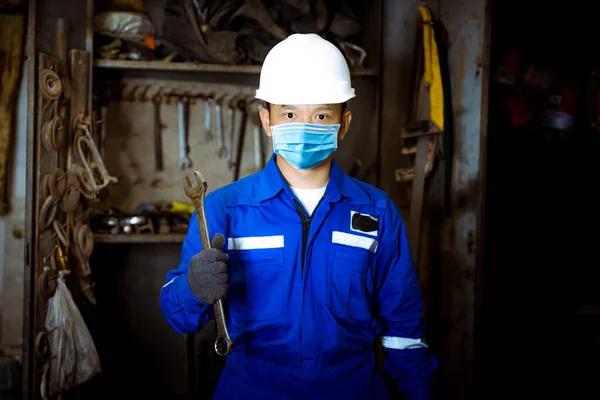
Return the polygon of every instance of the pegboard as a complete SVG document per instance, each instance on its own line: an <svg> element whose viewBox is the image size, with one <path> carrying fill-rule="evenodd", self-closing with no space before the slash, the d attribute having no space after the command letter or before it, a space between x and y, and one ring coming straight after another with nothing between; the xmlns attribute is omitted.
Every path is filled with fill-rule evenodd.
<svg viewBox="0 0 600 400"><path fill-rule="evenodd" d="M102 204L118 208L124 212L132 212L139 203L150 202L189 201L183 190L183 178L194 170L200 170L207 180L209 192L233 181L234 172L225 157L219 157L216 133L216 99L226 96L222 106L224 143L227 147L230 122L227 117L227 107L232 97L252 101L256 88L252 87L212 83L168 80L161 81L139 78L126 78L119 82L118 91L113 89L109 96L105 114L102 118L104 125L101 136L100 145L107 168L119 181L108 188L109 195ZM262 169L261 158L255 160L255 145L259 145L254 134L262 135L262 145L265 163L272 153L272 144L260 125L258 114L258 102L251 105L246 124L240 178ZM189 157L193 167L182 170L178 168L179 148L177 95L190 95L188 134ZM151 99L158 92L163 99L160 107L163 171L157 171L155 167L154 133L155 129L155 106ZM212 140L207 141L205 135L205 107L203 97L207 94L212 94L214 98L211 105L211 121ZM233 130L234 160L241 119L241 111L235 109L233 121Z"/></svg>

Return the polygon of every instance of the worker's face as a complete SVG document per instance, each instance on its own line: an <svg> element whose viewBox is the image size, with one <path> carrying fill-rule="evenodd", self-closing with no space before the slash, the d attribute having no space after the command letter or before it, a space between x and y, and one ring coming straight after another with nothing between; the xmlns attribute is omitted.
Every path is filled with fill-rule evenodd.
<svg viewBox="0 0 600 400"><path fill-rule="evenodd" d="M273 126L288 123L308 123L326 125L330 125L341 124L338 134L338 141L342 141L348 130L351 120L351 112L348 110L342 112L342 104L302 105L280 105L270 104L270 111L264 107L260 109L260 116L262 124L267 136L271 137L271 133L270 126Z"/></svg>

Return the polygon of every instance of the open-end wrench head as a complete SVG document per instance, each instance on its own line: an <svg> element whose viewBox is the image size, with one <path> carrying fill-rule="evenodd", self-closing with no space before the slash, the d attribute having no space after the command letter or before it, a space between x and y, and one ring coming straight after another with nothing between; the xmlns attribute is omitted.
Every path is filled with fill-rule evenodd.
<svg viewBox="0 0 600 400"><path fill-rule="evenodd" d="M232 109L236 108L239 100L241 98L237 95L233 95L229 100L228 102L228 106Z"/></svg>
<svg viewBox="0 0 600 400"><path fill-rule="evenodd" d="M227 103L227 99L228 95L229 94L225 93L215 98L215 104L219 105L219 106L225 103Z"/></svg>
<svg viewBox="0 0 600 400"><path fill-rule="evenodd" d="M191 179L187 176L184 177L184 190L187 196L191 198L195 197L202 196L207 192L207 182L203 176L199 171L194 171L195 181L196 181L196 185L193 184Z"/></svg>
<svg viewBox="0 0 600 400"><path fill-rule="evenodd" d="M196 170L194 173L196 180L196 181L200 187L201 186L204 192L206 192L207 188L207 182L203 175L202 176L201 172Z"/></svg>
<svg viewBox="0 0 600 400"><path fill-rule="evenodd" d="M185 158L178 160L178 165L179 169L183 170L189 168L191 168L193 164L191 160L188 158Z"/></svg>
<svg viewBox="0 0 600 400"><path fill-rule="evenodd" d="M158 91L154 96L153 94L152 101L155 105L159 105L162 101L162 97L160 93L160 91Z"/></svg>

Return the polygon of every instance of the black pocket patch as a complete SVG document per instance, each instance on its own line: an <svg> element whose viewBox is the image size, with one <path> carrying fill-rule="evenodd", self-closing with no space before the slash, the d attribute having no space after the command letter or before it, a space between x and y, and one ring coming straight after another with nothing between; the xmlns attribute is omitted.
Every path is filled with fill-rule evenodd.
<svg viewBox="0 0 600 400"><path fill-rule="evenodd" d="M352 231L365 233L373 236L377 236L378 226L378 215L373 216L359 213L352 211L351 214L351 229Z"/></svg>

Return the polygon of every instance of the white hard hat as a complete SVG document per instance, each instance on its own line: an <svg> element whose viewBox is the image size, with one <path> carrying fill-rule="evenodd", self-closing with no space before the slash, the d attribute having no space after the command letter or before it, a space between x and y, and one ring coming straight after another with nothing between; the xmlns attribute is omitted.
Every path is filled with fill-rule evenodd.
<svg viewBox="0 0 600 400"><path fill-rule="evenodd" d="M259 87L256 92L256 98L263 100L272 104L334 104L343 103L356 96L351 84L350 72L344 56L335 45L316 34L292 34L272 48L264 60L261 71Z"/></svg>

